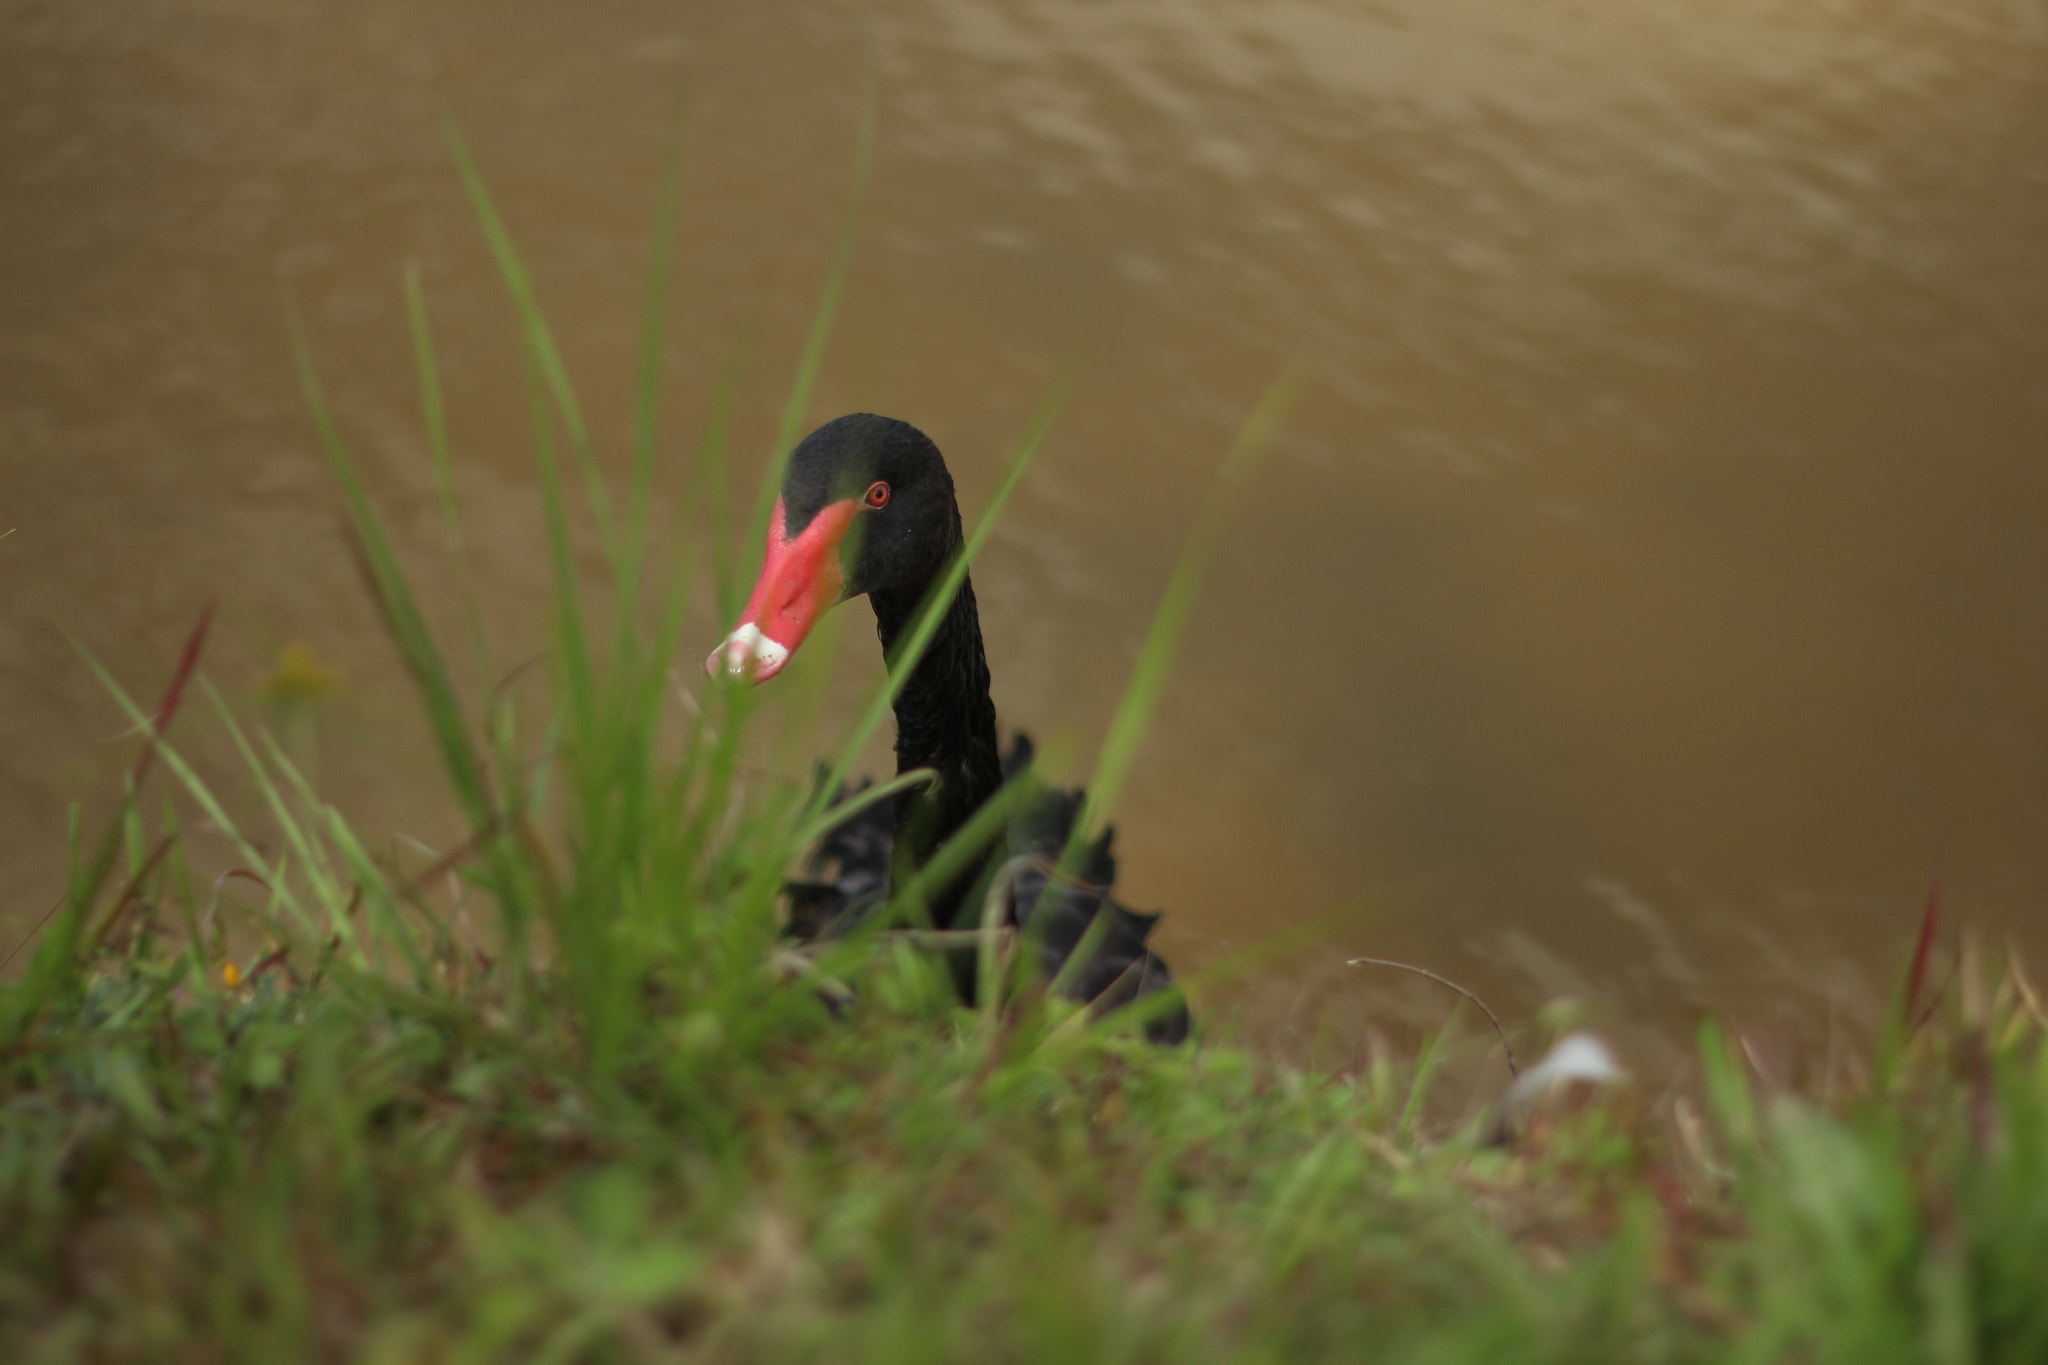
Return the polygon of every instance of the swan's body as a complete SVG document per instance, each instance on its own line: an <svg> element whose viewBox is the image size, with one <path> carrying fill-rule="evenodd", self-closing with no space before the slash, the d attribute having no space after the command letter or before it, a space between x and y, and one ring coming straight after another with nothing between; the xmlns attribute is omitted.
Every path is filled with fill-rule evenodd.
<svg viewBox="0 0 2048 1365"><path fill-rule="evenodd" d="M740 622L707 661L707 668L763 680L781 669L826 609L852 596L869 596L885 657L891 657L932 584L963 540L950 473L932 442L908 423L857 413L818 428L793 451L771 522L762 574ZM792 928L804 937L829 934L886 899L891 873L922 866L1005 781L1029 766L1030 743L1020 736L1007 759L1001 754L972 583L964 580L896 702L898 772L932 769L938 780L898 796L885 832L879 810L854 817L825 838L813 858L815 881L792 887ZM1010 920L1038 944L1046 976L1055 977L1094 919L1108 914L1096 951L1066 984L1072 996L1108 1008L1171 986L1168 969L1144 944L1156 917L1134 914L1108 897L1116 868L1107 829L1079 864L1080 885L1060 879L1046 895L1049 862L1057 859L1078 814L1081 793L1054 789L1035 796L979 865L930 895L929 910L938 927L974 927L980 908L967 909L970 894L992 866L1011 868ZM1188 1016L1178 1007L1148 1024L1149 1035L1170 1043L1186 1036Z"/></svg>

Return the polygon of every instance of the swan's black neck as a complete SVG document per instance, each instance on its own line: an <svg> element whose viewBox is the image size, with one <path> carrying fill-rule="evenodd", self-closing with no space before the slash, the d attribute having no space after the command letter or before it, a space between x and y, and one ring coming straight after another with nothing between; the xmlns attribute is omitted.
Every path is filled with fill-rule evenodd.
<svg viewBox="0 0 2048 1365"><path fill-rule="evenodd" d="M996 720L972 583L965 579L895 704L898 772L930 767L940 775L934 787L897 797L894 866L899 877L922 865L1002 783ZM912 589L870 592L885 659L894 660L898 639L909 631L929 585ZM971 870L934 894L928 904L934 924L957 928L961 903L979 870L979 859Z"/></svg>

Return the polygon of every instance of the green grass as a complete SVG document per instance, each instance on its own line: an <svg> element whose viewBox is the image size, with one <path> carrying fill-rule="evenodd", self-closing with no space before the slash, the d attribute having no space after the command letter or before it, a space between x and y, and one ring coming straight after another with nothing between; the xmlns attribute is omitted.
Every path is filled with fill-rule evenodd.
<svg viewBox="0 0 2048 1365"><path fill-rule="evenodd" d="M2011 985L1974 1019L1960 1003L1920 1030L1892 1076L1833 1106L1758 1089L1714 1035L1703 1046L1722 1062L1704 1135L1632 1118L1624 1102L1540 1119L1513 1153L1478 1146L1468 1130L1408 1132L1408 1068L1389 1059L1355 1076L1307 1075L1217 1045L1166 1052L1104 1034L1056 1043L1058 1016L1042 998L1015 1006L992 1035L956 1009L928 958L901 940L879 945L839 979L855 997L835 1019L804 972L761 970L754 1018L676 997L628 1045L619 1076L595 1085L569 985L540 973L520 1001L469 953L441 959L424 985L283 958L233 989L135 922L71 991L8 1040L0 1113L0 1349L8 1360L1092 1360L1173 1361L2040 1360L2048 1325L2037 1284L2048 1242L2048 1089L2039 1028Z"/></svg>
<svg viewBox="0 0 2048 1365"><path fill-rule="evenodd" d="M917 886L856 940L801 953L778 939L777 886L818 826L827 787L738 781L750 729L777 705L772 689L707 688L700 711L672 699L684 608L697 584L731 596L732 566L651 539L657 383L677 171L665 181L625 477L595 450L526 271L460 141L456 158L523 322L556 599L545 696L461 684L375 512L299 339L306 396L393 639L414 677L467 838L441 858L397 866L323 801L270 736L243 723L197 675L204 618L154 709L111 687L145 736L121 813L96 840L74 835L70 892L0 1002L0 1361L1305 1361L2021 1361L2048 1360L2048 1053L2039 1003L2018 968L1968 953L1929 1012L1918 959L1891 1032L1811 1085L1764 1084L1721 1028L1702 1031L1699 1095L1644 1107L1661 1082L1538 1111L1507 1150L1481 1141L1488 1116L1432 1110L1430 1076L1457 1036L1347 1072L1301 1070L1210 1040L1169 1052L1014 978L968 1013L914 930ZM1113 800L1159 694L1216 522L1202 515L1099 758L1097 801ZM204 784L167 733L173 716L200 703L242 750L254 819ZM429 437L462 582L460 533L425 297L407 283ZM851 208L784 424L802 419L853 240ZM1225 464L1213 508L1249 467L1285 405L1286 384L1263 400ZM681 488L722 490L728 375ZM234 867L189 866L178 828L197 815L236 841ZM1057 391L1034 420L969 547L971 554L1053 418ZM838 751L845 771L908 664L901 657ZM602 544L612 582L587 595L570 548L586 532ZM677 515L727 545L722 500ZM957 866L994 827L981 821L939 856ZM465 650L489 657L472 598ZM566 445L581 507L556 459Z"/></svg>

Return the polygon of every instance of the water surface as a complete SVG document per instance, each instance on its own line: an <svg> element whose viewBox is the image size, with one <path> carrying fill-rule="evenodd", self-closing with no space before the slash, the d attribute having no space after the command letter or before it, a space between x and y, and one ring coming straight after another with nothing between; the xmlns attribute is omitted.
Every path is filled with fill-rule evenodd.
<svg viewBox="0 0 2048 1365"><path fill-rule="evenodd" d="M1469 982L1511 1016L1568 994L1670 1040L1702 1009L1868 1017L1909 947L1920 901L1938 871L1954 917L2048 952L2048 8L2037 0L1871 3L1500 0L1039 3L396 5L187 0L82 6L10 0L0 24L0 532L0 912L11 940L61 886L65 803L115 790L123 722L58 630L65 627L137 689L157 686L203 601L221 602L208 672L245 710L295 639L340 677L303 736L325 788L366 827L445 846L457 837L423 734L354 573L287 357L284 299L296 298L350 435L416 562L453 594L411 380L399 271L417 261L444 354L470 541L499 655L516 662L540 640L545 579L514 324L440 141L439 114L459 118L522 245L600 438L621 445L662 136L679 89L687 111L683 252L665 383L672 469L689 447L718 367L744 342L739 479L759 468L829 257L848 178L864 70L877 72L882 139L858 255L811 417L872 408L919 423L947 450L971 513L1055 372L1080 355L1086 376L976 577L1003 718L1088 752L1107 720L1182 534L1238 421L1282 365L1305 364L1316 383L1234 517L1120 819L1127 896L1171 911L1165 948L1183 970L1343 906L1316 947L1269 968L1241 1017L1262 1037L1434 1017L1429 988L1336 967L1346 953L1407 957ZM874 677L870 635L859 618L841 632L839 709Z"/></svg>

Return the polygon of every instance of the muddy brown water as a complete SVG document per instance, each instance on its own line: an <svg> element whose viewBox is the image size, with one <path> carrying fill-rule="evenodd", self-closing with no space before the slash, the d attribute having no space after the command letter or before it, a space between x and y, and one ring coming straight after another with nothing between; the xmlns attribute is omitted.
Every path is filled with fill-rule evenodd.
<svg viewBox="0 0 2048 1365"><path fill-rule="evenodd" d="M515 326L439 137L443 110L460 119L524 250L601 442L620 448L630 403L636 322L667 112L683 90L687 191L664 389L669 471L692 444L719 364L745 343L735 431L743 487L761 465L839 225L865 70L879 88L880 150L847 295L809 416L872 408L921 424L950 455L971 514L1058 367L1079 355L1085 376L976 576L1004 722L1067 741L1077 771L1103 729L1208 475L1267 380L1292 361L1315 377L1282 442L1236 507L1120 818L1126 897L1171 911L1163 942L1183 970L1326 914L1326 931L1225 1003L1261 1038L1427 1023L1443 1006L1424 984L1344 970L1346 953L1408 958L1469 982L1512 1017L1570 995L1653 1040L1680 1041L1703 1009L1868 1019L1909 950L1921 900L1938 871L1951 917L2048 958L2048 13L2041 1L1503 0L754 4L172 0L86 5L7 0L0 11L0 913L10 946L62 885L66 803L104 811L127 747L121 718L59 627L142 691L158 686L203 601L221 603L207 670L236 709L263 714L263 681L299 640L337 684L288 723L328 793L366 829L446 845L456 834L421 727L352 569L289 363L283 299L296 297L346 430L422 576L452 592L412 383L399 272L417 261L442 348L469 540L497 653L513 662L540 639L545 577ZM876 671L864 606L842 625L828 714L843 714ZM198 711L183 722L216 772L231 768Z"/></svg>

